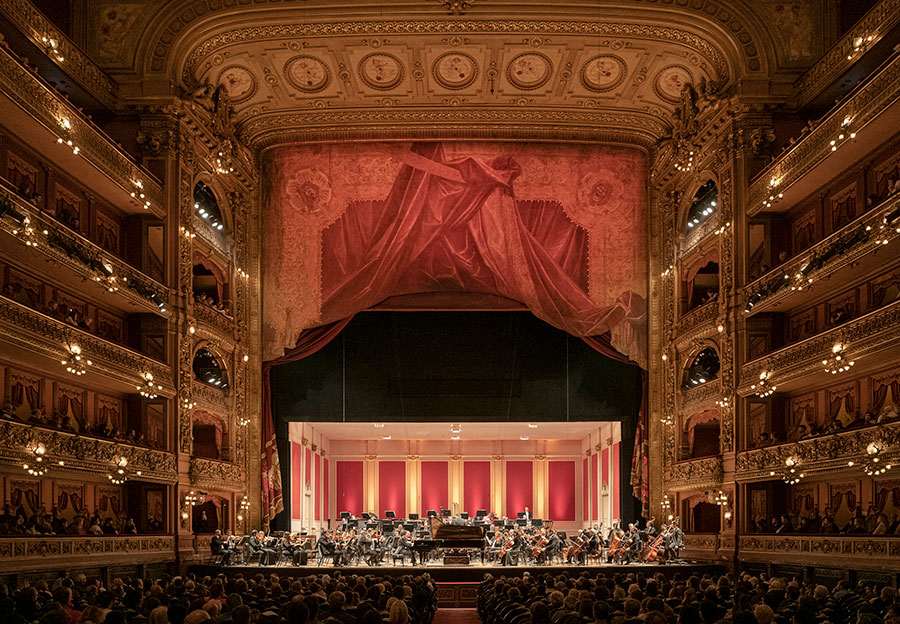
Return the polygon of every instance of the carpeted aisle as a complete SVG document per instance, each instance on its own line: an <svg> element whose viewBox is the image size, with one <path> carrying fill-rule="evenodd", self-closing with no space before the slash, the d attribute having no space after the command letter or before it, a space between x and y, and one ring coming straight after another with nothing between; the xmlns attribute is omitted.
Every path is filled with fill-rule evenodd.
<svg viewBox="0 0 900 624"><path fill-rule="evenodd" d="M474 608L439 608L434 619L433 624L481 624L476 611Z"/></svg>

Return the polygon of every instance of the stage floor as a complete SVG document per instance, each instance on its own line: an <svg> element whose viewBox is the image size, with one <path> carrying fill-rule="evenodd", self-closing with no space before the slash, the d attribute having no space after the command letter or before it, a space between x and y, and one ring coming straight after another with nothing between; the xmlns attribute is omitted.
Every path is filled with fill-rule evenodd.
<svg viewBox="0 0 900 624"><path fill-rule="evenodd" d="M448 565L438 562L431 562L425 565L337 566L327 565L318 566L314 563L304 566L280 565L276 566L242 565L219 566L213 565L190 565L188 571L201 575L216 575L224 573L228 578L240 575L246 577L258 574L276 574L281 577L301 577L338 571L343 575L374 575L390 577L428 573L438 583L479 583L486 574L512 576L521 576L526 572L532 575L567 573L576 576L586 572L591 576L636 573L640 572L646 575L652 575L660 572L667 576L679 573L683 576L722 573L723 569L720 565L695 562L683 562L667 564L652 563L573 565L504 566L493 564Z"/></svg>

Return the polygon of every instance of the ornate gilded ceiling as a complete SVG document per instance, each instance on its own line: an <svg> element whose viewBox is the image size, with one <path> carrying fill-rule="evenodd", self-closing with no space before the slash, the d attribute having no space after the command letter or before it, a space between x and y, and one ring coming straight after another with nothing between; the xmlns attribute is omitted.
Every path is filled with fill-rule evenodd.
<svg viewBox="0 0 900 624"><path fill-rule="evenodd" d="M204 0L188 3L171 0L165 6L101 1L94 57L126 85L131 79L135 98L154 96L163 83L152 78L166 76L186 96L204 97L221 85L233 106L233 121L246 143L259 147L292 140L326 140L347 137L502 136L565 139L621 140L648 145L667 132L684 84L721 94L755 92L792 78L823 49L825 0L662 0L566 0L535 2L413 0L342 2L331 0L270 0L264 4L227 0Z"/></svg>

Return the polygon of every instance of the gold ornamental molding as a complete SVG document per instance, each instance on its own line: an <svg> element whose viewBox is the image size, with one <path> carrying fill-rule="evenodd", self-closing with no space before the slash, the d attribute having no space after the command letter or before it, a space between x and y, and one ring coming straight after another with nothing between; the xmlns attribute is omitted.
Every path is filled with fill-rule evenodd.
<svg viewBox="0 0 900 624"><path fill-rule="evenodd" d="M675 492L710 489L719 487L723 484L724 470L721 456L684 461L670 465L664 476L665 487L666 491Z"/></svg>
<svg viewBox="0 0 900 624"><path fill-rule="evenodd" d="M678 320L676 345L681 352L693 341L706 339L711 341L716 335L716 321L719 315L719 302L718 297L716 300L692 310L684 315Z"/></svg>
<svg viewBox="0 0 900 624"><path fill-rule="evenodd" d="M197 333L201 339L213 340L230 351L234 351L237 346L235 338L235 322L233 318L205 304L195 301L193 307L193 311L197 324Z"/></svg>
<svg viewBox="0 0 900 624"><path fill-rule="evenodd" d="M215 413L223 414L227 414L231 402L230 399L231 394L223 390L209 386L197 380L193 380L191 389L198 408L202 409L206 409ZM233 371L233 366L227 366L228 371Z"/></svg>
<svg viewBox="0 0 900 624"><path fill-rule="evenodd" d="M684 258L699 245L714 235L721 226L723 210L720 199L719 210L713 213L712 217L707 219L696 228L692 229L680 245L679 253L680 257ZM683 227L680 218L677 222L679 227ZM685 210L684 215L688 212Z"/></svg>
<svg viewBox="0 0 900 624"><path fill-rule="evenodd" d="M51 22L28 0L0 0L0 13L22 33L32 40L34 45L47 51L46 56L64 72L75 80L108 108L115 109L117 105L118 85ZM56 44L51 47L51 40Z"/></svg>
<svg viewBox="0 0 900 624"><path fill-rule="evenodd" d="M894 463L900 460L900 422L876 426L785 444L739 452L736 457L735 478L740 481L771 480L773 470L779 479L789 457L793 458L805 475L811 475L846 471L861 472L859 467L867 453L867 447L874 442L879 442L885 446L884 461ZM855 461L856 467L848 466L848 461Z"/></svg>
<svg viewBox="0 0 900 624"><path fill-rule="evenodd" d="M115 294L146 311L170 318L169 289L56 220L44 212L18 197L5 182L0 181L0 230L14 236L17 231L21 232L23 225L2 214L7 199L12 210L29 219L34 232L31 241L40 243L29 246L31 250L44 255L53 262L70 269L87 281L93 281L102 276L100 267L90 265L96 263L104 265L116 281Z"/></svg>
<svg viewBox="0 0 900 624"><path fill-rule="evenodd" d="M714 404L712 403L721 396L721 379L714 379L706 383L681 391L681 401L679 406L682 411L689 408L696 410L701 408L706 403Z"/></svg>
<svg viewBox="0 0 900 624"><path fill-rule="evenodd" d="M816 564L833 565L836 557L845 565L854 569L900 570L900 539L869 535L855 536L810 536L792 534L788 535L745 535L738 538L739 560L797 564L799 561L812 565Z"/></svg>
<svg viewBox="0 0 900 624"><path fill-rule="evenodd" d="M194 212L192 212L191 219L191 226L200 239L207 244L227 261L231 259L235 247L230 237L223 236L221 232L216 230L207 222Z"/></svg>
<svg viewBox="0 0 900 624"><path fill-rule="evenodd" d="M684 533L684 551L694 551L698 550L707 551L716 551L719 547L719 536L714 534L700 534Z"/></svg>
<svg viewBox="0 0 900 624"><path fill-rule="evenodd" d="M290 112L253 117L239 128L239 132L246 143L256 150L285 143L348 140L420 139L519 138L533 140L576 141L595 141L638 145L650 150L658 138L668 133L668 124L661 119L648 114L595 109L551 110L537 107L489 108L396 108L356 110L325 110Z"/></svg>
<svg viewBox="0 0 900 624"><path fill-rule="evenodd" d="M900 300L827 331L776 351L770 354L744 364L741 368L741 383L737 391L740 396L748 396L753 392L751 385L757 383L763 370L769 372L769 381L779 386L822 370L822 359L830 354L834 345L839 342L852 348L853 356L857 361L895 346L900 338Z"/></svg>
<svg viewBox="0 0 900 624"><path fill-rule="evenodd" d="M793 259L776 268L744 287L741 294L741 301L748 306L754 300L752 307L743 311L746 317L766 309L800 291L790 288L798 285L799 275L804 280L821 280L841 269L854 264L862 257L883 248L882 240L893 237L893 231L884 224L885 216L900 208L900 195L895 194L842 228L823 239ZM805 289L810 282L799 282ZM833 251L840 247L839 252Z"/></svg>
<svg viewBox="0 0 900 624"><path fill-rule="evenodd" d="M86 358L91 359L90 372L136 387L144 382L143 373L150 372L161 387L160 394L167 397L175 395L171 368L160 362L33 310L0 295L0 340L59 362L68 355L66 344L77 343ZM59 367L59 375L65 374L64 368Z"/></svg>
<svg viewBox="0 0 900 624"><path fill-rule="evenodd" d="M834 143L847 127L856 134L900 98L900 57L895 57L891 62L855 92L809 133L757 175L749 187L747 215L751 217L766 209L771 197L776 197L829 157L841 158L840 150L833 151Z"/></svg>
<svg viewBox="0 0 900 624"><path fill-rule="evenodd" d="M236 492L243 492L247 487L245 471L238 464L222 461L193 457L190 460L190 482L192 486L209 490L220 490Z"/></svg>
<svg viewBox="0 0 900 624"><path fill-rule="evenodd" d="M193 46L181 70L181 79L185 85L193 85L197 71L204 59L219 52L227 46L263 41L284 40L301 40L325 37L411 36L439 35L445 36L449 33L460 36L486 34L501 34L525 36L563 36L636 38L682 45L709 59L717 79L724 84L730 80L732 74L728 62L714 43L689 31L674 27L609 21L502 19L491 20L457 19L434 20L334 21L316 23L272 24L237 28L216 34ZM153 50L150 70L156 72L164 71L167 64L166 58L172 43L180 37L177 31L172 33L167 42L158 42ZM747 59L749 71L759 71L758 46L744 46L744 53L755 52L756 59ZM716 6L713 16L718 13L719 0L699 0L705 4ZM739 19L731 22L747 34Z"/></svg>
<svg viewBox="0 0 900 624"><path fill-rule="evenodd" d="M26 448L37 441L45 446L50 473L68 475L72 473L88 473L104 478L113 468L122 456L128 460L127 469L131 475L141 471L140 480L170 483L177 482L176 460L173 453L106 439L83 436L72 432L61 431L12 421L5 420L0 422L0 461L7 465L21 467L22 462L27 460ZM65 461L63 466L57 465L60 460Z"/></svg>
<svg viewBox="0 0 900 624"><path fill-rule="evenodd" d="M900 0L881 0L871 9L808 70L795 84L795 96L797 108L801 108L810 102L841 75L863 58L867 49L874 46L900 22Z"/></svg>
<svg viewBox="0 0 900 624"><path fill-rule="evenodd" d="M0 538L0 571L10 573L25 570L58 569L62 566L69 568L143 564L175 560L175 537L163 535L126 537L112 536L92 536L26 537Z"/></svg>
<svg viewBox="0 0 900 624"><path fill-rule="evenodd" d="M60 94L41 79L38 74L25 66L6 48L0 46L0 90L54 135L72 141L79 149L79 156L84 158L127 193L137 192L139 182L146 199L151 203L148 212L164 219L165 209L162 187L151 174L138 165L130 156Z"/></svg>

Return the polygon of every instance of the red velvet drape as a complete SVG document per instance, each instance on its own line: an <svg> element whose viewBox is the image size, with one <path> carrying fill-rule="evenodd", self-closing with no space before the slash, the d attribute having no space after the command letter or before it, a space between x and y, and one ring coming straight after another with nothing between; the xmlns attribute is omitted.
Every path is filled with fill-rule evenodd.
<svg viewBox="0 0 900 624"><path fill-rule="evenodd" d="M264 362L263 366L261 386L261 438L263 446L261 462L262 472L262 498L264 518L269 521L277 514L284 510L280 465L277 448L275 427L271 405L271 371L274 366L297 361L315 353L325 346L339 334L349 322L351 317L339 321L304 331L297 340L296 346L280 358Z"/></svg>

